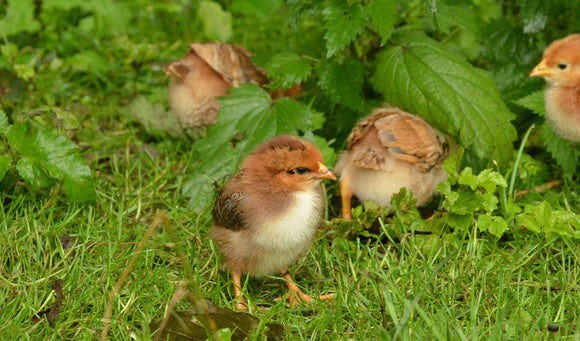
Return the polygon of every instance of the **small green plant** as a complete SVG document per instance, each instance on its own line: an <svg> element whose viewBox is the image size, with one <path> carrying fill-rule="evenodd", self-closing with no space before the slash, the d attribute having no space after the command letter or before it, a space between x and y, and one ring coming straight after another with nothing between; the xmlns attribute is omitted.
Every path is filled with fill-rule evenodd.
<svg viewBox="0 0 580 341"><path fill-rule="evenodd" d="M95 186L91 175L91 171L85 160L80 154L77 146L65 137L44 129L36 129L26 122L10 124L4 111L0 110L0 181L7 176L7 172L17 174L36 191L52 187L62 181L68 198L72 201L82 203L95 203L96 199Z"/></svg>

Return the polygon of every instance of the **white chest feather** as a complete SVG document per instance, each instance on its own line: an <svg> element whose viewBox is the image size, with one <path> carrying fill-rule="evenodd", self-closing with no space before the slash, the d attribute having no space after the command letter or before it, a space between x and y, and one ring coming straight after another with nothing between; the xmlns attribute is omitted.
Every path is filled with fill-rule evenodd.
<svg viewBox="0 0 580 341"><path fill-rule="evenodd" d="M311 241L322 218L320 208L323 202L316 190L306 192L295 192L291 201L291 207L284 212L273 219L267 219L263 221L263 225L259 227L259 232L254 236L253 241L260 246L267 249L284 251L287 250L295 250L300 252L309 247Z"/></svg>

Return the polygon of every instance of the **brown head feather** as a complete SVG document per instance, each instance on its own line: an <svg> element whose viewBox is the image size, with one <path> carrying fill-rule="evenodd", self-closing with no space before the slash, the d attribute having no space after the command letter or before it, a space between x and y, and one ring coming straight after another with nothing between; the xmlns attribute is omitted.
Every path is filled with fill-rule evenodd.
<svg viewBox="0 0 580 341"><path fill-rule="evenodd" d="M546 50L543 55L543 59L546 60L546 64L549 68L559 63L569 63L577 65L580 65L580 34L573 34L569 36L559 40L554 41Z"/></svg>

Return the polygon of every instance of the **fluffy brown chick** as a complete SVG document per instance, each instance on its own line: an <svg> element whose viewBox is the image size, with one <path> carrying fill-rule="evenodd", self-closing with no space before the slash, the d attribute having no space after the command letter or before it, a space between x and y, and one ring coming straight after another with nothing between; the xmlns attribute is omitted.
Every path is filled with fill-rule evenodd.
<svg viewBox="0 0 580 341"><path fill-rule="evenodd" d="M548 86L545 92L545 102L546 116L556 133L566 139L574 141L580 141L580 34L573 34L563 39L555 41L545 50L542 60L531 72L530 76L541 76L547 81Z"/></svg>
<svg viewBox="0 0 580 341"><path fill-rule="evenodd" d="M225 96L228 89L244 83L264 84L267 80L264 71L254 65L251 60L251 53L239 46L219 43L196 43L190 45L190 49L183 59L168 65L165 69L166 74L170 76L169 93L169 102L171 110L176 113L177 117L185 128L193 128L207 126L216 123L219 109L218 97Z"/></svg>
<svg viewBox="0 0 580 341"><path fill-rule="evenodd" d="M288 288L291 292L289 299L292 307L302 301L310 301L311 297L303 293L294 282L287 268L310 248L313 238L323 218L326 199L321 183L322 179L336 179L333 173L324 166L321 153L312 143L289 136L280 136L260 145L254 153L249 155L242 164L240 169L224 186L217 198L212 213L215 224L210 231L210 237L218 244L234 282L234 290L239 309L248 309L241 291L241 276L245 273L255 276L279 272L286 279ZM323 299L330 298L332 294L319 297Z"/></svg>
<svg viewBox="0 0 580 341"><path fill-rule="evenodd" d="M384 207L389 207L392 196L402 188L410 189L417 201L417 207L426 204L432 197L438 184L446 179L447 174L442 168L442 164L448 153L448 148L442 135L422 119L397 108L381 108L374 110L372 114L355 127L348 138L347 148L339 157L335 170L340 176L340 183L342 203L342 216L346 219L352 219L351 210L351 199L354 194L362 201L371 200Z"/></svg>

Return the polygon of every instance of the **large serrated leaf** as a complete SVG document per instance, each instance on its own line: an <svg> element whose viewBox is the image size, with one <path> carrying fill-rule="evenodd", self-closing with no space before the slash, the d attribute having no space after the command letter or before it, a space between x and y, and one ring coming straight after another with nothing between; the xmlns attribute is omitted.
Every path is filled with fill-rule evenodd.
<svg viewBox="0 0 580 341"><path fill-rule="evenodd" d="M369 3L367 10L375 29L379 34L381 38L381 45L384 45L394 32L394 28L398 21L397 4L395 0L374 0Z"/></svg>
<svg viewBox="0 0 580 341"><path fill-rule="evenodd" d="M494 159L503 167L507 166L508 162L513 156L512 142L516 139L516 131L510 121L514 117L508 110L496 86L482 71L475 68L459 56L447 50L438 43L420 32L411 32L406 34L399 34L393 37L397 45L389 48L379 54L377 68L373 80L375 86L384 96L386 101L393 105L421 116L440 130L457 137L462 145L471 149L481 159L487 160Z"/></svg>
<svg viewBox="0 0 580 341"><path fill-rule="evenodd" d="M525 108L530 110L536 114L545 117L545 108L544 95L544 91L537 91L526 96L515 101L514 102L519 105Z"/></svg>
<svg viewBox="0 0 580 341"><path fill-rule="evenodd" d="M533 33L537 33L541 31L545 28L547 22L550 3L549 1L539 0L517 0L516 5L520 7L524 25L523 32L527 34Z"/></svg>
<svg viewBox="0 0 580 341"><path fill-rule="evenodd" d="M26 183L30 184L33 188L37 189L48 188L55 184L55 180L49 176L44 168L37 161L32 158L26 157L21 157L17 163L16 168L20 176L24 179Z"/></svg>
<svg viewBox="0 0 580 341"><path fill-rule="evenodd" d="M232 16L230 12L225 11L219 3L212 1L201 1L199 3L198 16L204 27L204 34L211 40L215 40L221 42L225 42L229 41L233 34L232 25Z"/></svg>
<svg viewBox="0 0 580 341"><path fill-rule="evenodd" d="M196 211L203 209L213 195L212 183L221 179L234 171L236 166L248 152L252 151L258 144L277 135L305 133L318 128L320 123L319 114L302 104L287 98L283 98L272 104L269 94L262 89L252 84L245 84L230 90L231 96L223 97L219 99L221 107L216 124L208 128L206 138L195 143L193 147L193 151L196 162L191 176L184 185L183 193L190 198L189 205Z"/></svg>
<svg viewBox="0 0 580 341"><path fill-rule="evenodd" d="M5 37L23 32L31 32L29 33L37 32L40 28L40 24L34 15L35 8L35 4L33 0L7 0L7 4L5 1L5 16L0 19L0 36Z"/></svg>
<svg viewBox="0 0 580 341"><path fill-rule="evenodd" d="M290 88L295 84L300 84L310 76L312 68L309 61L300 57L300 56L294 53L287 52L285 53L281 53L274 56L267 65L268 75L271 79L274 79L274 87L280 87L286 89Z"/></svg>
<svg viewBox="0 0 580 341"><path fill-rule="evenodd" d="M361 33L366 25L367 18L366 12L360 3L354 3L350 5L347 1L332 1L326 3L323 13L325 24L326 32L324 37L327 42L327 57L331 57L339 52Z"/></svg>
<svg viewBox="0 0 580 341"><path fill-rule="evenodd" d="M427 19L430 19L432 24L437 31L447 34L449 33L452 27L461 27L470 32L477 32L479 28L477 20L474 16L474 9L466 4L461 6L454 6L443 4L436 0L428 0L426 4L428 14Z"/></svg>
<svg viewBox="0 0 580 341"><path fill-rule="evenodd" d="M497 19L489 22L483 29L482 36L487 38L483 41L484 45L482 51L484 57L490 58L494 59L494 64L503 65L516 63L522 65L526 65L534 62L538 57L538 46L534 45L528 37L523 33L522 29L516 26L510 21L506 19Z"/></svg>
<svg viewBox="0 0 580 341"><path fill-rule="evenodd" d="M353 59L346 59L343 63L331 62L325 62L321 63L318 69L318 73L320 78L319 85L328 95L334 101L339 102L354 110L358 110L362 108L363 104L362 89L362 84L364 80L364 70L363 66L360 62Z"/></svg>
<svg viewBox="0 0 580 341"><path fill-rule="evenodd" d="M66 195L72 201L83 203L94 203L96 199L95 187L91 175L91 171L83 157L78 153L78 147L63 136L53 134L47 131L41 131L34 133L29 132L24 124L16 124L10 127L6 135L12 148L23 155L17 165L17 169L26 181L37 187L46 187L52 184L47 178L64 180Z"/></svg>

